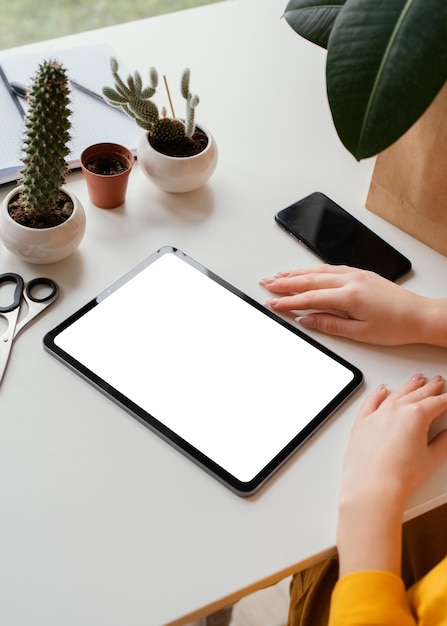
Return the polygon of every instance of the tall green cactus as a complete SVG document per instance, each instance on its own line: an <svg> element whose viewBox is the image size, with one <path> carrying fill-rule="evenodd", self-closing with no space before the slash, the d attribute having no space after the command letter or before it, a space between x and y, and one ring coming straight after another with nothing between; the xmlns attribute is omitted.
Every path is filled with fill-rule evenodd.
<svg viewBox="0 0 447 626"><path fill-rule="evenodd" d="M180 142L193 136L195 129L195 109L199 102L198 96L189 92L190 71L187 67L182 74L181 83L181 93L186 101L186 115L185 122L176 118L170 118L166 116L166 109L162 109L161 116L157 106L150 99L155 95L158 84L158 74L156 69L151 67L149 71L150 84L144 88L141 74L137 71L127 77L126 83L118 74L119 66L117 60L112 56L111 61L111 67L115 88L105 86L103 90L103 94L109 103L114 106L119 107L141 127L147 131L153 143L162 143L166 144Z"/></svg>
<svg viewBox="0 0 447 626"><path fill-rule="evenodd" d="M68 143L70 139L70 92L66 70L57 60L48 60L41 64L29 90L28 99L29 104L25 121L25 130L23 144L23 168L21 172L22 198L22 207L28 215L40 216L51 212L56 206L60 188L65 182L67 171L67 165L65 158L69 153Z"/></svg>

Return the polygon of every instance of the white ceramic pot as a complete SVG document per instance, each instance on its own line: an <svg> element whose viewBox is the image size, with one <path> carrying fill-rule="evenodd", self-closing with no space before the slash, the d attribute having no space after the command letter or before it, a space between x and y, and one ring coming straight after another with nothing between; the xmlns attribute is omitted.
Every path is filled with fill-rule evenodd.
<svg viewBox="0 0 447 626"><path fill-rule="evenodd" d="M157 151L150 144L146 133L142 136L137 149L137 159L143 171L154 184L165 191L179 193L192 191L202 186L210 177L216 168L218 153L215 141L210 132L200 124L199 128L208 136L208 143L205 149L199 154L189 157L171 157Z"/></svg>
<svg viewBox="0 0 447 626"><path fill-rule="evenodd" d="M39 264L45 264L57 262L67 257L78 247L84 236L86 223L85 214L83 207L76 196L65 187L61 189L73 200L74 208L72 215L63 223L52 228L37 229L24 226L14 221L9 214L7 209L9 201L18 193L21 187L15 187L5 197L0 208L0 239L8 250L24 261Z"/></svg>

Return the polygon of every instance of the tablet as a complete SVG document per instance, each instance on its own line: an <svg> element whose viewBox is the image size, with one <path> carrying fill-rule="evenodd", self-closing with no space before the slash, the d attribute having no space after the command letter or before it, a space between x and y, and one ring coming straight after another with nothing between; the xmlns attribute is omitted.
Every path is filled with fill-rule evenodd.
<svg viewBox="0 0 447 626"><path fill-rule="evenodd" d="M43 344L49 352L238 494L248 495L256 491L318 428L352 393L363 381L359 370L176 248L164 246L46 335Z"/></svg>

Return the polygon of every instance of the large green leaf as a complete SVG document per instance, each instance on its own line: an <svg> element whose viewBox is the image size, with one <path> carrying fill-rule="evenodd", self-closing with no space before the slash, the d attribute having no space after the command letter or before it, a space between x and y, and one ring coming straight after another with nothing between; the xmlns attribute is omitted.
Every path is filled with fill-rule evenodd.
<svg viewBox="0 0 447 626"><path fill-rule="evenodd" d="M346 0L289 0L284 13L284 17L288 23L298 34L312 42L324 48L327 47L328 39L334 22L340 10L343 6Z"/></svg>
<svg viewBox="0 0 447 626"><path fill-rule="evenodd" d="M418 119L430 104L447 79L447 0L347 0L332 29L328 44L327 69L327 86L329 102L337 131L343 143L357 159L373 156L393 143Z"/></svg>

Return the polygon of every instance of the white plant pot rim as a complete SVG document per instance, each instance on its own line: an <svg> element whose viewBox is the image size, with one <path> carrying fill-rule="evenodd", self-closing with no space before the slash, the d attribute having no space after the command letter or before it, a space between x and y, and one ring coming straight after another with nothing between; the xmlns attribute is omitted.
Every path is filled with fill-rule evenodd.
<svg viewBox="0 0 447 626"><path fill-rule="evenodd" d="M7 214L10 220L14 222L19 228L24 229L44 231L48 231L58 227L70 220L73 217L74 209L73 212L67 220L58 225L46 228L35 229L31 227L21 224L13 219L9 213L7 210ZM21 185L18 185L11 190L10 190L4 199L7 207L11 199L21 191L22 187ZM74 205L77 198L67 187L63 186L60 189L72 200Z"/></svg>
<svg viewBox="0 0 447 626"><path fill-rule="evenodd" d="M82 240L85 232L85 212L77 196L66 187L62 185L61 190L72 200L74 207L72 214L64 223L48 228L33 228L17 223L9 214L8 207L10 200L20 192L22 186L18 185L8 193L1 204L0 223L0 239L8 250L24 261L41 264L56 262L65 258L75 250Z"/></svg>
<svg viewBox="0 0 447 626"><path fill-rule="evenodd" d="M206 128L201 125L196 124L196 127L205 133L208 139L208 142L204 149L199 152L195 154L183 156L173 156L165 153L159 150L153 146L149 139L149 133L146 131L145 136L151 148L156 152L160 154L164 157L169 160L193 160L201 157L202 154L211 148L211 143L213 139L210 133Z"/></svg>
<svg viewBox="0 0 447 626"><path fill-rule="evenodd" d="M182 156L178 157L167 155L155 149L149 142L148 133L143 134L137 147L137 158L141 168L148 178L157 186L165 191L179 193L192 191L202 186L210 177L216 168L218 156L217 145L212 135L206 127L201 124L195 125L208 136L208 144L200 153L190 156Z"/></svg>

